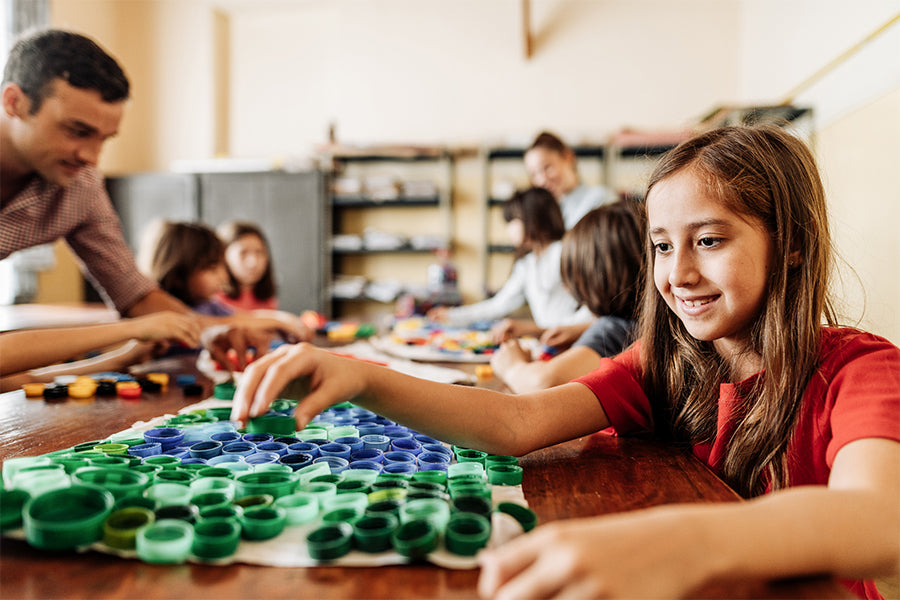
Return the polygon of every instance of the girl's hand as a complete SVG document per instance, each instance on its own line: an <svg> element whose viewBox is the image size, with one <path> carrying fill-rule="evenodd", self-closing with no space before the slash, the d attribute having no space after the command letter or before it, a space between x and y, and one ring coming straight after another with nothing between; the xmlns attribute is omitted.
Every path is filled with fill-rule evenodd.
<svg viewBox="0 0 900 600"><path fill-rule="evenodd" d="M448 308L443 306L438 306L427 311L426 318L431 321L438 322L446 322L448 317Z"/></svg>
<svg viewBox="0 0 900 600"><path fill-rule="evenodd" d="M283 346L255 361L247 367L240 379L234 398L231 419L246 425L247 419L264 414L273 400L278 397L289 384L301 384L306 397L296 399L301 400L294 412L298 430L302 430L318 413L332 405L352 398L360 394L366 387L365 369L361 368L360 361L340 357L305 343Z"/></svg>
<svg viewBox="0 0 900 600"><path fill-rule="evenodd" d="M697 567L704 558L709 562L708 549L697 541L688 524L680 524L676 511L647 510L615 516L558 521L545 525L482 555L482 570L477 590L482 597L506 600L534 598L677 598L686 596L704 581Z"/></svg>
<svg viewBox="0 0 900 600"><path fill-rule="evenodd" d="M294 343L312 341L315 332L308 327L299 316L285 311L278 310L258 309L245 314L238 322L253 328L268 329L277 332L289 342Z"/></svg>
<svg viewBox="0 0 900 600"><path fill-rule="evenodd" d="M189 347L196 347L200 345L201 327L199 320L193 315L183 314L172 311L161 311L128 320L132 330L132 338L144 342L150 342L170 340L176 340Z"/></svg>
<svg viewBox="0 0 900 600"><path fill-rule="evenodd" d="M507 318L502 320L491 327L490 334L494 343L499 344L509 339L518 337L517 332L518 328L515 320Z"/></svg>
<svg viewBox="0 0 900 600"><path fill-rule="evenodd" d="M574 325L567 325L548 328L540 337L540 341L543 345L553 347L566 348L570 346L576 341L587 328L589 324L578 324Z"/></svg>
<svg viewBox="0 0 900 600"><path fill-rule="evenodd" d="M514 367L531 361L530 353L523 349L516 339L504 341L491 357L490 364L493 370L498 376L502 377Z"/></svg>

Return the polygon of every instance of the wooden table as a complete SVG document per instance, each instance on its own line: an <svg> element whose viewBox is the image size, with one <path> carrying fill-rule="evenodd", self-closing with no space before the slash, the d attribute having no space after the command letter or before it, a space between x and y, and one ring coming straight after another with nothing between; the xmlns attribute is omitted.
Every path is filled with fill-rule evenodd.
<svg viewBox="0 0 900 600"><path fill-rule="evenodd" d="M237 564L224 567L194 564L171 566L153 565L94 552L85 553L40 551L19 540L3 539L0 543L0 597L21 599L105 598L124 599L181 598L226 600L232 598L476 598L477 570L447 570L429 565L411 565L370 568L331 567L285 568ZM541 521L605 514L674 502L727 502L740 500L736 494L693 457L652 442L597 434L532 453L522 458L524 496ZM145 394L140 400L102 399L48 403L40 399L26 399L20 391L0 395L0 459L42 454L125 430L135 422L178 411L197 400L184 398L178 387L171 386L165 394ZM703 590L701 597L760 598L850 598L848 591L830 579L820 578L768 583L756 581L733 582ZM205 381L206 391L211 392L211 383Z"/></svg>

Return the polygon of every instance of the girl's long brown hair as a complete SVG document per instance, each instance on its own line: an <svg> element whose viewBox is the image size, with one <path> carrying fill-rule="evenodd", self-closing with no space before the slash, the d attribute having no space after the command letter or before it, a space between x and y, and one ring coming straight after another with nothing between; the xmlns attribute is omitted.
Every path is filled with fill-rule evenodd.
<svg viewBox="0 0 900 600"><path fill-rule="evenodd" d="M761 356L764 372L749 389L741 390L745 401L735 417L735 433L725 455L722 471L724 479L746 498L764 493L769 484L774 490L790 485L786 452L800 408L802 394L817 368L822 322L833 325L836 320L827 291L832 249L828 227L824 192L814 158L804 143L775 126L720 128L688 140L665 155L652 174L647 189L678 172L688 170L733 212L762 223L771 236L772 254L765 305L753 325L748 351ZM731 380L729 366L716 353L711 343L693 339L654 287L654 250L648 238L644 302L640 326L646 389L653 407L656 432L687 445L713 441L717 428L719 384Z"/></svg>

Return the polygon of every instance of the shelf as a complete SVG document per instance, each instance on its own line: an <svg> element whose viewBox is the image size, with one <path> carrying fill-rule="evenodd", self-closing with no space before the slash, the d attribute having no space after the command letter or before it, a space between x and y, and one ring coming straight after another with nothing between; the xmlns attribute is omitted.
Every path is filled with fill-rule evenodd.
<svg viewBox="0 0 900 600"><path fill-rule="evenodd" d="M330 213L332 237L371 226L378 230L395 230L398 221L408 223L406 233L424 233L429 240L440 241L449 249L454 239L452 205L455 172L455 153L444 147L427 147L384 146L364 148L339 147L322 157L334 168ZM402 246L388 248L348 247L328 247L329 272L333 283L341 274L341 269L354 266L357 257L376 273L389 273L391 277L414 280L414 274L420 272L423 259L433 256L438 249L433 247L417 247L407 242ZM334 305L349 302L383 302L364 294L358 297L331 296L331 317L340 319L344 310ZM421 218L418 212L401 215L389 211L378 214L383 208L400 209L427 209ZM421 222L423 231L418 231Z"/></svg>
<svg viewBox="0 0 900 600"><path fill-rule="evenodd" d="M506 253L510 254L514 252L516 248L512 245L504 244L489 244L487 247L487 253Z"/></svg>
<svg viewBox="0 0 900 600"><path fill-rule="evenodd" d="M402 196L397 198L381 200L370 198L364 195L342 195L332 197L332 205L336 207L346 207L350 208L355 207L363 208L380 207L432 207L439 206L441 201L439 196L417 197L408 197Z"/></svg>
<svg viewBox="0 0 900 600"><path fill-rule="evenodd" d="M506 159L522 159L527 150L526 148L495 148L487 150L487 160ZM577 158L595 158L602 159L606 151L605 147L600 145L587 145L583 146L575 146L571 148Z"/></svg>
<svg viewBox="0 0 900 600"><path fill-rule="evenodd" d="M342 162L356 162L360 163L367 162L420 162L441 160L451 156L446 153L436 153L432 154L387 155L375 154L341 155L331 155L332 160Z"/></svg>
<svg viewBox="0 0 900 600"><path fill-rule="evenodd" d="M365 248L357 249L347 249L333 248L332 253L338 255L365 255L369 254L373 255L390 254L433 254L440 248L414 248L409 246L406 246L394 249L369 249Z"/></svg>
<svg viewBox="0 0 900 600"><path fill-rule="evenodd" d="M676 147L676 143L669 145L652 145L644 146L638 145L622 147L618 150L619 156L632 158L639 157L656 157L661 155Z"/></svg>

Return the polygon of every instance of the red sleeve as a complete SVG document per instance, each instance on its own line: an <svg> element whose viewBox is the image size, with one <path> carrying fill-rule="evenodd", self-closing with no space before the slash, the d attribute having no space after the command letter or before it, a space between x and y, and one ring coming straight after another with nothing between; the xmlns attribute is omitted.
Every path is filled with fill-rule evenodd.
<svg viewBox="0 0 900 600"><path fill-rule="evenodd" d="M589 388L598 399L612 427L617 434L632 434L652 431L652 412L649 401L640 384L642 378L639 363L639 346L637 342L614 358L602 358L600 366L590 373L575 380Z"/></svg>
<svg viewBox="0 0 900 600"><path fill-rule="evenodd" d="M900 350L885 339L865 332L854 335L843 336L823 362L820 373L828 384L827 403L832 406L830 422L833 435L827 446L826 459L829 468L833 463L834 457L843 446L853 441L866 438L884 438L900 442Z"/></svg>

